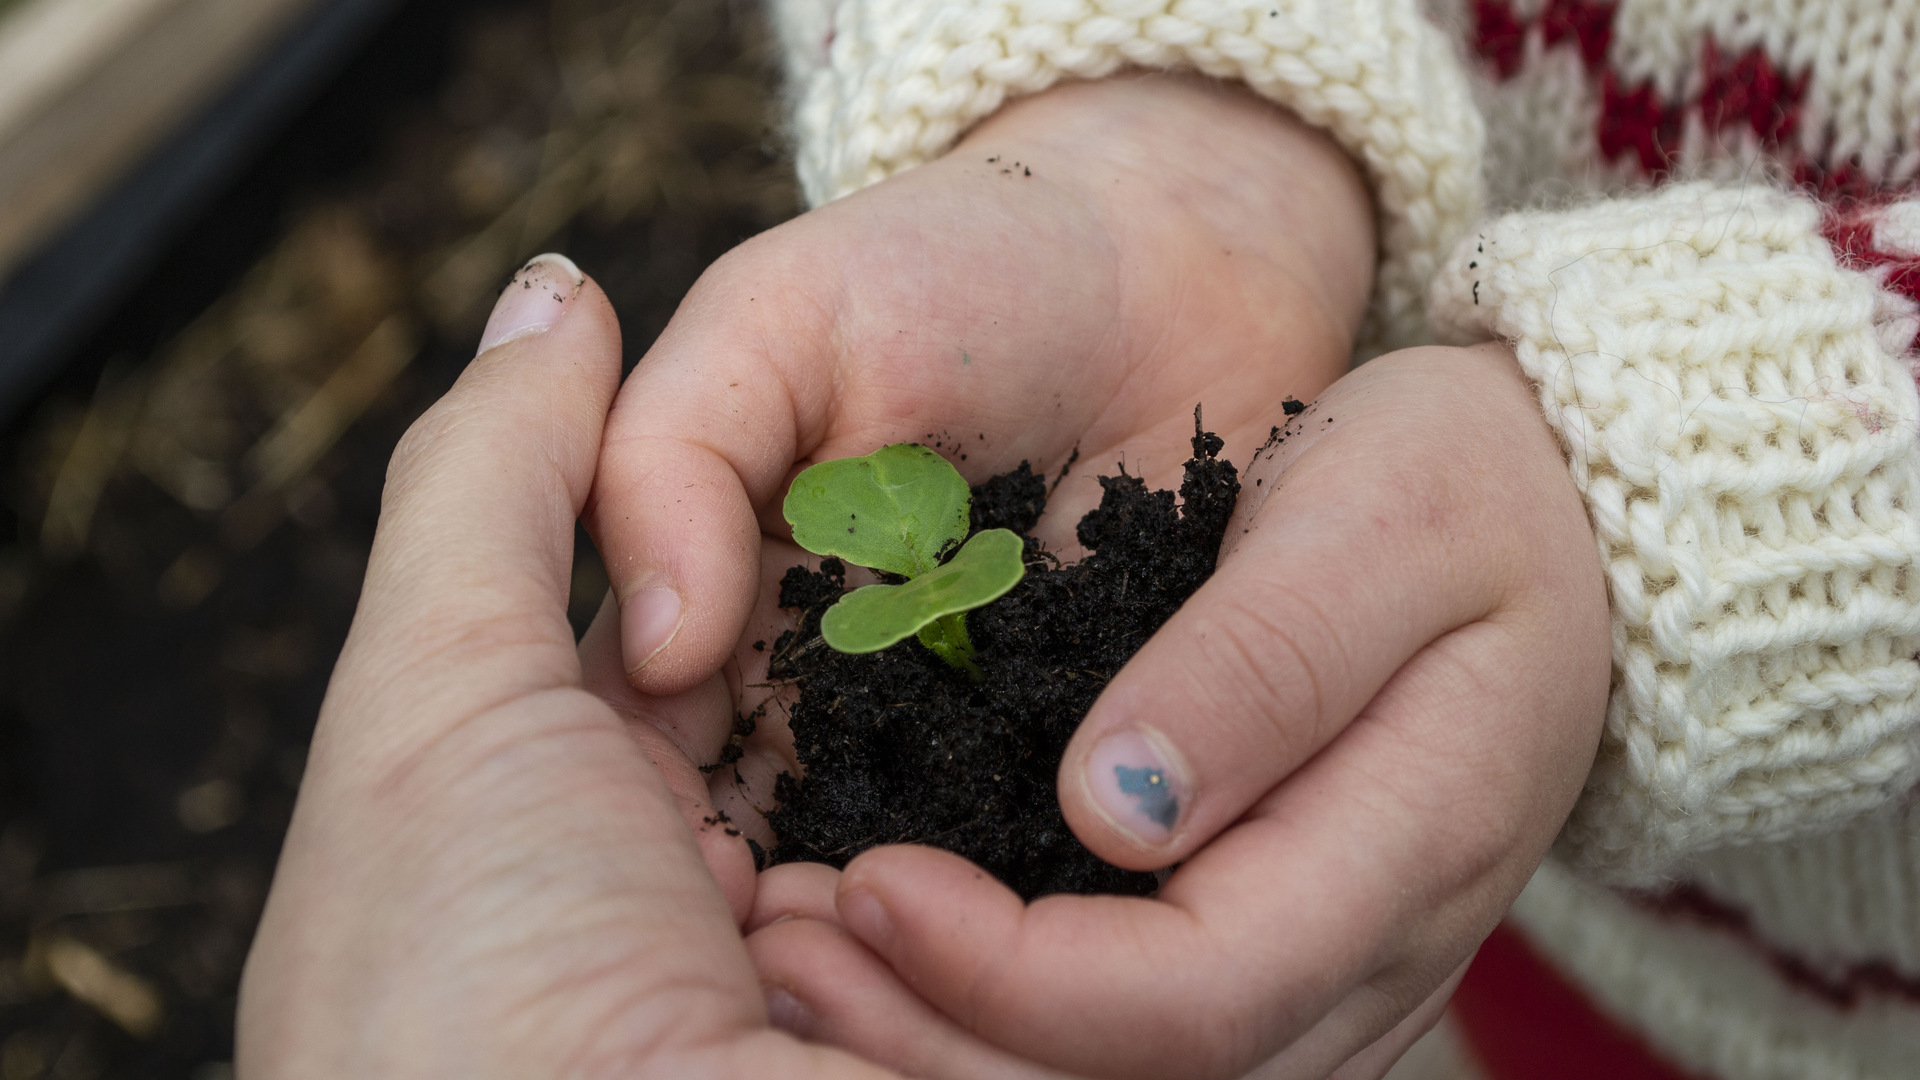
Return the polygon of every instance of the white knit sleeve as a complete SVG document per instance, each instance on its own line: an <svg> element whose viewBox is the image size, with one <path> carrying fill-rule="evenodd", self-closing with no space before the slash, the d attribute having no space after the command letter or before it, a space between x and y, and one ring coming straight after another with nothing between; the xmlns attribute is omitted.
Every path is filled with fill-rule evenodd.
<svg viewBox="0 0 1920 1080"><path fill-rule="evenodd" d="M1418 0L770 0L786 61L800 180L810 204L824 203L943 154L965 131L1014 96L1037 92L1065 78L1101 78L1125 66L1188 70L1238 80L1328 132L1364 167L1371 181L1380 223L1381 263L1362 347L1369 352L1422 340L1425 288L1441 258L1478 215L1482 197L1480 162L1484 136L1464 67L1448 37L1420 16Z"/></svg>
<svg viewBox="0 0 1920 1080"><path fill-rule="evenodd" d="M1920 407L1906 353L1914 328L1910 306L1837 261L1821 232L1822 209L1810 200L1765 188L1688 184L1563 212L1523 212L1500 218L1460 243L1434 282L1429 316L1442 340L1508 339L1537 390L1588 506L1612 597L1614 684L1600 755L1560 843L1562 855L1587 873L1619 884L1650 884L1680 869L1689 853L1830 827L1909 791L1920 773L1920 482Z"/></svg>

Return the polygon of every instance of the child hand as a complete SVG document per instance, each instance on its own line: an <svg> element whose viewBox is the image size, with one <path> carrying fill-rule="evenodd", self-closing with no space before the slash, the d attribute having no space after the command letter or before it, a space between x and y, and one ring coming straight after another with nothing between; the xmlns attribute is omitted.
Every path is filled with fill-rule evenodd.
<svg viewBox="0 0 1920 1080"><path fill-rule="evenodd" d="M1589 528L1557 446L1507 348L1416 349L1375 360L1344 378L1290 424L1286 441L1251 468L1215 575L1109 685L1071 744L1060 771L1060 800L1077 836L1103 858L1132 869L1179 865L1153 900L1053 895L1029 905L952 854L918 846L874 849L837 874L822 867L779 867L765 875L748 940L780 1021L918 1076L1053 1075L1016 1060L1096 1076L1273 1076L1378 1075L1436 1018L1457 973L1536 867L1578 793L1598 740L1610 672L1606 595ZM1169 819L1117 781L1116 769L1147 770L1171 790Z"/></svg>
<svg viewBox="0 0 1920 1080"><path fill-rule="evenodd" d="M805 465L902 441L957 442L956 465L974 481L1027 461L1056 468L1078 449L1082 465L1057 491L1039 533L1057 553L1073 554L1073 523L1099 499L1093 473L1123 458L1152 484L1176 487L1192 431L1193 404L1244 458L1274 422L1283 396L1311 397L1343 371L1371 283L1373 214L1357 170L1326 137L1244 91L1195 79L1153 76L1059 87L1006 107L949 155L752 239L710 269L623 388L609 421L589 516L619 602L583 644L589 655L620 655L632 684L595 686L628 713L679 796L718 878L743 919L753 890L752 860L715 811L762 843L771 840L752 808L770 803L772 776L795 767L779 709L768 711L738 765L717 772L711 790L696 766L716 761L740 711L759 704L767 654L752 649L790 623L773 602L784 569L812 559L789 542L779 508L790 478Z"/></svg>

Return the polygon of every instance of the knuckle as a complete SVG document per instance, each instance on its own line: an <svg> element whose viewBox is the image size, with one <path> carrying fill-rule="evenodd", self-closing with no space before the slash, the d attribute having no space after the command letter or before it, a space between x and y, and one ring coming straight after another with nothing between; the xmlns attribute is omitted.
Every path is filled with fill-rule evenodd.
<svg viewBox="0 0 1920 1080"><path fill-rule="evenodd" d="M1244 978L1192 978L1183 983L1181 996L1185 1006L1168 1019L1173 1021L1164 1035L1154 1041L1163 1055L1167 1073L1199 1078L1239 1076L1275 1050L1288 1033L1269 993L1246 993L1246 988L1257 984L1257 978L1243 972ZM1227 948L1212 943L1198 961L1189 968L1196 973L1232 972L1241 967L1244 948Z"/></svg>
<svg viewBox="0 0 1920 1080"><path fill-rule="evenodd" d="M429 759L452 745L461 732L471 728L473 721L514 700L569 687L572 671L566 651L555 644L550 629L523 618L477 618L458 609L427 612L396 630L395 636L405 638L409 647L374 667L380 685L388 691L389 705L412 716L406 726L414 738L395 736L395 746L402 749L367 767L366 781L370 791L389 794L406 790ZM476 668L517 671L518 677L476 693L467 674ZM446 709L448 701L458 701L458 708Z"/></svg>
<svg viewBox="0 0 1920 1080"><path fill-rule="evenodd" d="M1393 507L1395 512L1380 514L1376 521L1380 537L1402 551L1412 547L1429 545L1437 538L1444 541L1459 539L1471 526L1469 505L1456 488L1456 479L1445 466L1434 468L1396 468L1383 478L1381 484L1385 506Z"/></svg>
<svg viewBox="0 0 1920 1080"><path fill-rule="evenodd" d="M1406 741L1405 757L1382 770L1370 796L1381 800L1381 817L1421 822L1422 847L1435 855L1427 864L1430 888L1450 894L1504 872L1546 842L1553 815L1533 809L1543 774L1528 749L1527 738L1513 738L1515 726L1536 727L1535 719L1552 714L1547 703L1511 679L1491 674L1455 641L1446 641L1426 653L1418 696L1428 702L1424 708L1404 695L1388 707L1405 713L1404 720L1425 732L1447 731L1445 739L1421 733ZM1457 707L1462 702L1482 703L1464 721ZM1488 746L1508 746L1507 754L1489 754Z"/></svg>
<svg viewBox="0 0 1920 1080"><path fill-rule="evenodd" d="M1210 662L1205 685L1221 715L1245 717L1262 729L1262 738L1284 755L1292 757L1321 744L1351 669L1339 636L1321 606L1300 591L1280 582L1237 586L1232 595L1211 606L1199 631L1209 645Z"/></svg>
<svg viewBox="0 0 1920 1080"><path fill-rule="evenodd" d="M429 469L450 443L472 423L475 407L456 389L440 399L413 422L398 441L388 464L387 481L390 490L403 485L416 475Z"/></svg>
<svg viewBox="0 0 1920 1080"><path fill-rule="evenodd" d="M1198 1014L1187 1016L1181 1028L1181 1041L1172 1047L1178 1054L1169 1056L1169 1065L1184 1072L1183 1062L1192 1063L1193 1075L1207 1077L1236 1077L1272 1050L1272 1023L1252 998L1215 995Z"/></svg>
<svg viewBox="0 0 1920 1080"><path fill-rule="evenodd" d="M480 670L516 672L515 687L544 688L566 682L572 670L571 650L564 649L556 635L556 615L542 614L538 599L486 580L484 572L456 573L441 571L433 588L447 592L457 590L458 600L422 603L409 617L395 625L394 636L406 642L405 649L396 649L391 680L394 685L421 685L456 678L458 672Z"/></svg>
<svg viewBox="0 0 1920 1080"><path fill-rule="evenodd" d="M750 314L753 319L779 319L782 314L808 310L808 303L824 285L839 279L839 269L817 244L808 241L800 222L791 222L744 241L719 257L702 273L688 295L686 306L700 311L710 302L721 303L731 319L737 317L741 307L732 302L744 296L753 298Z"/></svg>
<svg viewBox="0 0 1920 1080"><path fill-rule="evenodd" d="M1356 987L1351 998L1354 1005L1353 1021L1360 1025L1371 1041L1386 1036L1392 1029L1420 1008L1432 991L1423 981L1395 972L1393 977L1376 976L1365 981Z"/></svg>

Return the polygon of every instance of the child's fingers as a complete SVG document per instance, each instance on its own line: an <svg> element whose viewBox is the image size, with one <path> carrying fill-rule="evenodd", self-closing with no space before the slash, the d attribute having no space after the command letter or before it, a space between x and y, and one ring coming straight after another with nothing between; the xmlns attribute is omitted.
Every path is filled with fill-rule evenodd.
<svg viewBox="0 0 1920 1080"><path fill-rule="evenodd" d="M830 347L820 305L807 301L805 279L772 283L762 244L749 241L710 270L627 381L610 416L589 520L620 606L623 664L634 683L650 693L678 692L711 676L734 650L759 591L760 523L755 510L775 501L798 455L828 411L833 364L813 352Z"/></svg>
<svg viewBox="0 0 1920 1080"><path fill-rule="evenodd" d="M731 727L732 696L722 680L710 679L687 693L666 697L647 695L636 690L626 678L621 658L618 607L609 593L578 645L584 687L608 704L632 729L643 724L656 730L672 753L690 768L715 761Z"/></svg>
<svg viewBox="0 0 1920 1080"><path fill-rule="evenodd" d="M773 866L760 874L751 915L742 926L743 932L750 934L778 922L799 918L838 923L834 897L840 871L826 864L800 862Z"/></svg>
<svg viewBox="0 0 1920 1080"><path fill-rule="evenodd" d="M1556 691L1472 662L1486 642L1451 634L1407 664L1349 731L1174 873L1156 900L1054 895L1024 907L1015 895L952 853L910 847L877 849L850 863L838 886L837 910L848 931L885 958L917 994L992 1044L1067 1071L1114 1077L1232 1077L1312 1034L1320 1063L1342 1062L1383 1036L1433 992L1488 931L1548 844L1578 785L1541 784L1538 777L1580 774L1550 734L1559 718L1576 712Z"/></svg>
<svg viewBox="0 0 1920 1080"><path fill-rule="evenodd" d="M807 1038L829 1042L908 1075L973 1077L996 1075L1008 1056L932 1009L873 954L839 928L836 914L796 913L777 928L762 934L759 903L748 945L777 1023ZM1427 1000L1377 1040L1351 1056L1341 1057L1351 1039L1350 1030L1382 1009L1383 998L1369 986L1355 991L1307 1034L1245 1075L1250 1080L1378 1080L1438 1019L1466 967L1464 963ZM1058 1077L1054 1070L1027 1061L1012 1075ZM763 883L762 895L776 887Z"/></svg>
<svg viewBox="0 0 1920 1080"><path fill-rule="evenodd" d="M1439 496L1406 491L1404 465L1374 450L1378 417L1354 417L1322 438L1279 478L1281 489L1233 521L1232 539L1215 574L1117 675L1094 706L1063 757L1058 786L1063 812L1078 837L1105 860L1137 870L1169 866L1197 849L1334 738L1409 657L1439 635L1486 614L1500 599L1495 569L1466 559L1448 566L1449 551L1462 541L1460 515ZM1434 518L1455 518L1436 530Z"/></svg>
<svg viewBox="0 0 1920 1080"><path fill-rule="evenodd" d="M1417 1042L1437 1025L1471 962L1470 958L1460 963L1442 984L1418 1007L1398 1022L1388 1032L1353 1056L1331 1073L1330 1080L1380 1080ZM1316 1069L1312 1071L1301 1071L1297 1075L1318 1077L1325 1071Z"/></svg>
<svg viewBox="0 0 1920 1080"><path fill-rule="evenodd" d="M1509 354L1499 351L1439 350L1386 356L1344 380L1288 426L1288 437L1271 457L1251 464L1216 573L1118 675L1096 703L1063 757L1058 788L1065 817L1083 842L1107 860L1136 869L1166 866L1185 858L1336 737L1397 669L1426 644L1525 595L1600 597L1583 513L1551 438Z"/></svg>
<svg viewBox="0 0 1920 1080"><path fill-rule="evenodd" d="M876 1063L925 1080L1071 1080L1067 1075L1018 1058L964 1030L908 991L880 959L834 924L798 916L754 932L747 938L774 1024L806 1040L844 1047Z"/></svg>
<svg viewBox="0 0 1920 1080"><path fill-rule="evenodd" d="M1398 1014L1398 998L1369 983L1360 985L1304 1035L1246 1075L1245 1080L1379 1080L1425 1034L1439 1021L1470 961L1465 961L1419 1005L1371 1042L1354 1051L1358 1031L1375 1031Z"/></svg>

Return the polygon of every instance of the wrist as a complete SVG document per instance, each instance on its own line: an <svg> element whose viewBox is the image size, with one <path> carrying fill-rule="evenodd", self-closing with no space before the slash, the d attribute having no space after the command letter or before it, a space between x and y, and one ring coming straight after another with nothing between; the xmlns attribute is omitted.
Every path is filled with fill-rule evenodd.
<svg viewBox="0 0 1920 1080"><path fill-rule="evenodd" d="M1011 103L976 128L947 157L965 167L981 168L987 157L999 157L996 168L1046 169L1043 179L1070 191L1107 225L1123 267L1147 276L1216 257L1257 265L1277 291L1261 298L1295 313L1295 328L1318 338L1344 362L1369 301L1377 250L1373 203L1361 170L1327 134L1238 85L1193 76L1146 74L1065 84Z"/></svg>

